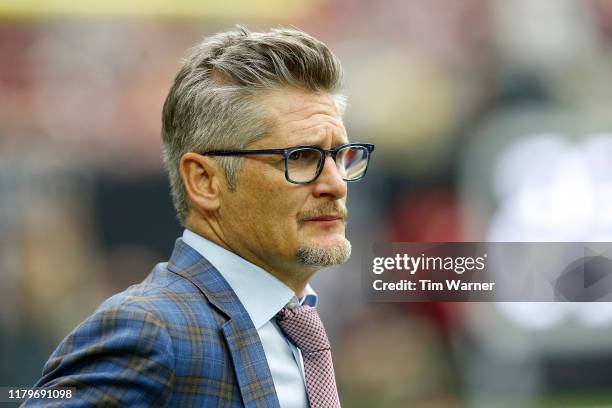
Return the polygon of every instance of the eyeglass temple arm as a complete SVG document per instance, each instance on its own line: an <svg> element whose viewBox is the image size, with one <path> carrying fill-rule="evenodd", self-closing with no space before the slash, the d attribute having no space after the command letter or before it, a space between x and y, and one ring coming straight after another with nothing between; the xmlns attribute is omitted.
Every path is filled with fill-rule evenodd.
<svg viewBox="0 0 612 408"><path fill-rule="evenodd" d="M216 156L234 156L256 154L285 154L288 149L261 149L257 150L225 150L211 151L200 153L201 155Z"/></svg>
<svg viewBox="0 0 612 408"><path fill-rule="evenodd" d="M234 156L238 155L261 154L287 154L289 151L301 148L311 147L312 148L317 148L316 146L298 146L298 147L282 149L267 149L245 150L222 150L210 151L202 153L202 155L219 156ZM343 145L333 149L326 151L322 149L318 148L318 149L329 153L339 150L347 146L353 145L358 146L365 147L370 153L375 150L375 145L371 144L363 143L357 143L353 144Z"/></svg>

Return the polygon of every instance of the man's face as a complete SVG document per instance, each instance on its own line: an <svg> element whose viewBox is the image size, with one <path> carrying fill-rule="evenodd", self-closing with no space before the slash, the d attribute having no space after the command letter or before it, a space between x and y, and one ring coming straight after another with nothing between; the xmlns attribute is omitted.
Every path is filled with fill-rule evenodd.
<svg viewBox="0 0 612 408"><path fill-rule="evenodd" d="M350 253L350 244L345 237L346 205L347 186L331 157L326 158L322 172L316 180L308 184L294 184L286 181L283 155L252 155L244 158L236 188L233 192L224 189L219 215L227 245L240 255L263 267L280 278L308 274L321 267L346 261ZM347 134L332 96L326 93L318 93L288 89L283 89L266 94L261 100L262 105L277 123L270 135L246 147L246 149L270 149L306 145L312 145L328 149L348 142Z"/></svg>

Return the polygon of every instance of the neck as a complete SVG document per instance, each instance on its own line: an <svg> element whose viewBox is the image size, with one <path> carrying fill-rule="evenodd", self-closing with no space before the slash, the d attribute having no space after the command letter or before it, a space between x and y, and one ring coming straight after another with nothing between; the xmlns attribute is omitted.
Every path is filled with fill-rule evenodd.
<svg viewBox="0 0 612 408"><path fill-rule="evenodd" d="M222 230L217 223L209 219L193 219L196 217L190 217L186 223L186 228L255 265L261 268L275 277L293 290L299 300L304 296L304 290L311 278L318 269L305 267L302 265L288 265L285 267L282 265L275 266L266 262L259 256L245 248L230 242L225 236Z"/></svg>

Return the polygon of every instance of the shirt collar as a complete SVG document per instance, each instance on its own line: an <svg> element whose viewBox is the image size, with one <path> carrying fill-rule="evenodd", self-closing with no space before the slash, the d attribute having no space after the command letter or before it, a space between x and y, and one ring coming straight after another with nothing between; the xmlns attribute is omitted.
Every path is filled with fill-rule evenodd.
<svg viewBox="0 0 612 408"><path fill-rule="evenodd" d="M271 274L234 253L185 228L183 235L183 241L208 260L221 274L231 287L249 315L254 325L257 330L274 317L284 306L294 307L303 303L313 307L317 304L318 298L316 294L308 284L305 288L301 301L296 297L294 291Z"/></svg>

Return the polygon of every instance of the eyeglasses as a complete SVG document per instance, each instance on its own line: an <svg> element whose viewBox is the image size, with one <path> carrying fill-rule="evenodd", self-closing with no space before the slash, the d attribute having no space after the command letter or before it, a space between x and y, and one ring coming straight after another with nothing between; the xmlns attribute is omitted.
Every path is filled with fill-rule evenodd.
<svg viewBox="0 0 612 408"><path fill-rule="evenodd" d="M211 156L237 156L259 154L278 154L284 156L285 170L285 176L288 181L295 184L306 184L315 181L320 175L324 166L324 160L331 155L344 181L350 182L360 180L365 176L369 163L370 156L376 146L372 144L358 143L351 143L338 146L333 149L327 150L314 146L299 146L280 149L236 150L226 150L210 151L200 154Z"/></svg>

